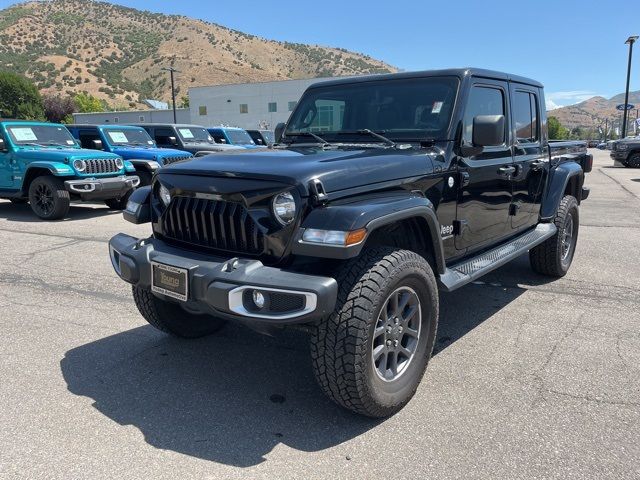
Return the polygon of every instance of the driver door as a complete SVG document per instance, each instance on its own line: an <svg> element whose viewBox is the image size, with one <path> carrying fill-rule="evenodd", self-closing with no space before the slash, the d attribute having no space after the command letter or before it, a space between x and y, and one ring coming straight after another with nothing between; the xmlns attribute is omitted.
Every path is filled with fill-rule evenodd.
<svg viewBox="0 0 640 480"><path fill-rule="evenodd" d="M457 219L460 231L455 238L455 246L458 251L479 249L511 233L509 212L512 199L512 175L514 171L511 143L511 131L509 117L508 86L506 82L481 79L476 79L472 85L465 111L462 142L467 145L472 145L473 133L473 119L480 115L503 115L505 119L505 142L501 145L485 147L480 154L459 159L460 184L457 208Z"/></svg>
<svg viewBox="0 0 640 480"><path fill-rule="evenodd" d="M6 140L5 136L0 132L0 136L4 141L4 148L0 150L0 188L12 188L14 183L13 178L14 170L13 172L12 158L12 154L9 149L9 145Z"/></svg>

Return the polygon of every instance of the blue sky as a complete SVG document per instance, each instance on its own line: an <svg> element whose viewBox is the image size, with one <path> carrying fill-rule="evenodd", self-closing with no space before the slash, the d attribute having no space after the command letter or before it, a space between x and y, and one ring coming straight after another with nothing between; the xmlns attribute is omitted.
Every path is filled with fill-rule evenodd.
<svg viewBox="0 0 640 480"><path fill-rule="evenodd" d="M323 0L319 2L285 0L240 2L209 2L190 0L120 0L113 3L170 14L180 14L213 22L265 38L340 47L370 55L406 70L469 66L497 69L535 78L545 84L549 103L564 105L575 103L595 95L612 96L623 91L625 86L628 47L623 43L630 34L640 34L640 7L636 0L610 0L606 2L590 0L544 0L525 2L454 0L445 1L417 0L373 1ZM640 90L640 41L635 50L631 90ZM17 2L0 0L0 9Z"/></svg>

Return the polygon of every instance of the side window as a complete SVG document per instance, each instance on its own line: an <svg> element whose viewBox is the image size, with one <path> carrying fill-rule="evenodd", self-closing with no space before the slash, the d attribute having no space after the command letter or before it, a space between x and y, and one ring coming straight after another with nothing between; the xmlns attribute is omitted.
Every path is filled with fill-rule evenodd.
<svg viewBox="0 0 640 480"><path fill-rule="evenodd" d="M222 144L227 143L226 139L222 132L214 130L213 132L210 132L210 134L216 143Z"/></svg>
<svg viewBox="0 0 640 480"><path fill-rule="evenodd" d="M479 115L505 115L505 109L504 94L502 90L498 88L479 86L474 86L471 90L464 117L464 124L463 139L466 144L472 144L473 132L473 119Z"/></svg>
<svg viewBox="0 0 640 480"><path fill-rule="evenodd" d="M522 91L515 91L513 110L516 132L516 138L519 143L532 143L539 140L537 125L538 123L537 98L533 93Z"/></svg>
<svg viewBox="0 0 640 480"><path fill-rule="evenodd" d="M82 148L89 149L96 149L96 145L93 140L101 140L101 139L97 130L80 130L78 135L80 143Z"/></svg>
<svg viewBox="0 0 640 480"><path fill-rule="evenodd" d="M166 128L155 128L155 137L156 143L160 146L170 146L169 137L175 136L173 130Z"/></svg>

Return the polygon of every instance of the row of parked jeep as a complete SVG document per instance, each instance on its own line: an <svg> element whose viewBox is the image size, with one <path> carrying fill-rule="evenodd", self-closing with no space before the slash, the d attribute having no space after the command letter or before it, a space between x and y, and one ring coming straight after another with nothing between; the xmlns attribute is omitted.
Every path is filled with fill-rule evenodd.
<svg viewBox="0 0 640 480"><path fill-rule="evenodd" d="M247 131L239 128L219 127L207 129L197 125L165 124L123 125L67 125L15 120L0 120L0 198L10 199L14 203L28 203L35 214L46 221L66 217L72 200L91 201L104 201L109 208L123 210L133 189L143 185L149 185L154 172L163 166L193 157L224 151L266 148L274 142L273 132L261 130Z"/></svg>

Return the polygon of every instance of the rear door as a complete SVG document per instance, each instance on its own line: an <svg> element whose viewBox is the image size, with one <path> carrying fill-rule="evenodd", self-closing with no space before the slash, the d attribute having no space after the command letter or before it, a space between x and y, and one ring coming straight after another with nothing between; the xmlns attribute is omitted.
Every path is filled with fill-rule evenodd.
<svg viewBox="0 0 640 480"><path fill-rule="evenodd" d="M515 83L511 83L510 88L511 92L512 118L514 145L514 164L516 171L513 177L513 200L511 226L513 230L521 230L537 224L541 204L542 190L548 169L549 154L541 136L541 128L540 113L541 109L539 92L537 88Z"/></svg>
<svg viewBox="0 0 640 480"><path fill-rule="evenodd" d="M512 199L512 188L511 173L514 171L511 146L511 134L507 82L483 79L475 79L472 84L465 110L462 139L465 144L472 145L473 119L479 115L505 115L505 142L500 146L485 147L481 154L461 159L459 164L460 178L465 180L460 186L456 217L461 229L455 240L456 250L475 249L480 248L510 234L509 209Z"/></svg>
<svg viewBox="0 0 640 480"><path fill-rule="evenodd" d="M9 188L13 187L13 174L14 172L12 162L12 154L9 149L10 148L5 135L0 131L0 138L3 138L4 142L4 150L0 150L0 188Z"/></svg>

